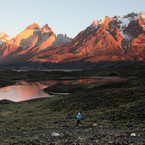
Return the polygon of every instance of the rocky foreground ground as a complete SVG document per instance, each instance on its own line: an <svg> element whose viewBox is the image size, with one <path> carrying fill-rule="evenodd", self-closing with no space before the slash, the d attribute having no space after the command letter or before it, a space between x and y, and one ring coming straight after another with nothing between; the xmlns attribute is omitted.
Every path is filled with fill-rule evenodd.
<svg viewBox="0 0 145 145"><path fill-rule="evenodd" d="M134 131L128 130L110 129L112 128L97 127L96 124L92 124L94 125L89 127L69 128L55 128L35 130L20 132L18 131L14 133L15 132L0 132L1 144L6 145L13 144L17 145L32 144L49 144L54 145L58 144L73 145L82 145L99 144L103 144L101 145L108 144L116 145L129 144L136 144L143 145L145 142L144 134L145 136L145 130L140 131L136 130Z"/></svg>

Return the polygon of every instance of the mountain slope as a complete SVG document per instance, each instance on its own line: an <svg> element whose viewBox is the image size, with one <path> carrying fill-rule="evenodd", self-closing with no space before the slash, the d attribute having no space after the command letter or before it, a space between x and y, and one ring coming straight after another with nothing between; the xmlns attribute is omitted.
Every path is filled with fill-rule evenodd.
<svg viewBox="0 0 145 145"><path fill-rule="evenodd" d="M30 61L36 62L53 62L51 63L68 62L82 60L94 62L109 61L132 61L139 60L144 61L145 57L145 56L141 54L145 51L145 46L144 48L145 40L145 21L144 16L145 14L132 12L134 13L132 13L127 15L123 17L116 16L112 18L108 17L103 18L99 21L93 21L93 23L87 28L83 31L79 33L76 37L67 44L66 45L51 49L44 53L39 54L33 57ZM136 53L133 52L136 51Z"/></svg>
<svg viewBox="0 0 145 145"><path fill-rule="evenodd" d="M17 55L25 54L29 52L30 51L34 53L35 51L35 53L44 49L47 47L51 46L52 44L55 40L55 36L53 32L50 27L47 26L49 25L46 25L41 28L39 27L37 23L33 23L33 24L29 26L22 32L12 39L8 41L2 46L1 57L4 57L10 54ZM38 48L39 45L39 50Z"/></svg>
<svg viewBox="0 0 145 145"><path fill-rule="evenodd" d="M4 43L2 47L1 46L0 56L1 60L8 63L11 62L15 63L15 62L19 61L20 62L24 62L31 58L36 54L37 54L46 49L53 46L57 46L61 44L65 44L70 38L67 37L62 35L63 39L59 41L52 30L48 25L49 24L44 25L42 28L36 23L32 23L34 24L30 25L23 31L15 37L8 41Z"/></svg>

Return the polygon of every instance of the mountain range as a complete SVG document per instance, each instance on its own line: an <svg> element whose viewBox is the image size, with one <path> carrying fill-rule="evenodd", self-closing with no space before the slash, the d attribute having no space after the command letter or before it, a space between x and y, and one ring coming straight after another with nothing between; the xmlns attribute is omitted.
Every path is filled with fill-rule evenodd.
<svg viewBox="0 0 145 145"><path fill-rule="evenodd" d="M112 66L115 63L119 64L135 63L139 62L141 63L145 63L145 13L141 12L133 12L122 17L118 16L111 18L107 16L99 21L98 20L94 20L91 25L84 30L79 33L75 38L71 39L65 35L60 34L56 36L52 30L47 24L41 27L36 23L28 26L24 31L20 33L15 37L2 43L0 46L0 62L1 66L11 66L20 68L24 67L29 68L29 67L36 68L96 68L101 65L106 63ZM0 37L0 41L5 38Z"/></svg>

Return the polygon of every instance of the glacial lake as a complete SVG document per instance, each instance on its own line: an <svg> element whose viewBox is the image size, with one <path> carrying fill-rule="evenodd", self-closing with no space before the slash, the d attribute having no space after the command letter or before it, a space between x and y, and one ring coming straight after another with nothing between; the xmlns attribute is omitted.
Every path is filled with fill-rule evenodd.
<svg viewBox="0 0 145 145"><path fill-rule="evenodd" d="M29 82L23 81L17 82L17 84L10 86L8 86L0 88L0 100L6 99L9 100L16 102L18 102L32 99L44 97L54 97L44 92L43 89L49 86L55 85L55 84L59 83L70 84L83 83L85 84L99 82L112 82L117 81L126 80L126 79L118 77L93 77L91 78L75 79L69 78L65 78L59 81L51 80L45 81L33 82Z"/></svg>

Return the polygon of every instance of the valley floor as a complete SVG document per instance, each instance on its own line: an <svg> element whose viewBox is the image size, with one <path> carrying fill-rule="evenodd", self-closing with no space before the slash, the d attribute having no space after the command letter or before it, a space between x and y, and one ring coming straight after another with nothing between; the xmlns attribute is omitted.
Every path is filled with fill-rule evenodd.
<svg viewBox="0 0 145 145"><path fill-rule="evenodd" d="M17 103L5 100L0 101L0 144L4 145L15 144L22 145L26 144L30 145L45 144L83 144L132 144L144 144L145 142L144 135L145 137L145 122L144 118L145 114L145 69L123 69L125 68L115 71L97 71L73 72L69 73L59 72L52 73L48 72L27 72L23 73L7 72L1 72L1 77L0 79L6 81L2 85L8 82L14 83L18 80L34 80L59 79L62 77L76 77L100 75L109 76L115 75L129 78L129 79L122 81L106 83L76 84L64 85L66 84L57 84L51 87L46 88L44 92L63 93L69 93L69 95L61 95L51 98L41 98ZM83 125L76 128L76 111L81 112Z"/></svg>

